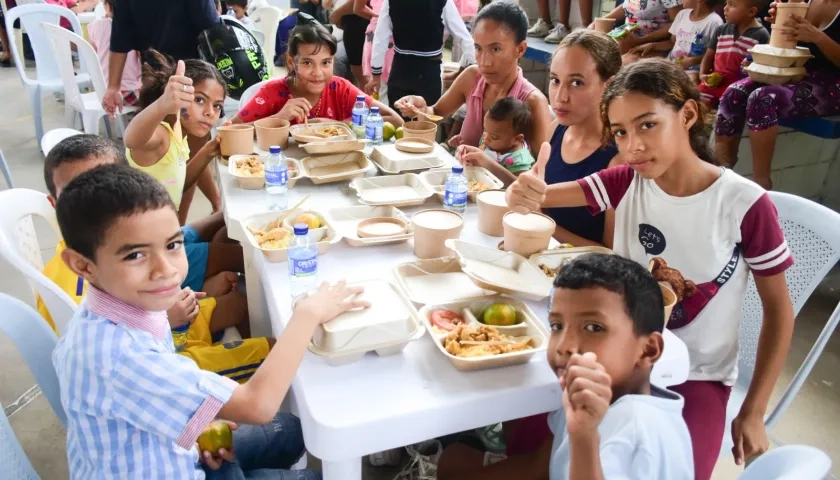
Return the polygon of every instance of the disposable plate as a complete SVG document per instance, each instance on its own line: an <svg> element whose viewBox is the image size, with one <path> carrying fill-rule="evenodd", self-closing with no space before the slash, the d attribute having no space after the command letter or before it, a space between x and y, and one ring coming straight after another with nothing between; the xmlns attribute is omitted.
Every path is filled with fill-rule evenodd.
<svg viewBox="0 0 840 480"><path fill-rule="evenodd" d="M369 205L415 206L423 204L433 193L432 189L415 174L403 174L401 175L374 177L370 178L366 177L358 178L351 182L351 187L357 191L360 202Z"/></svg>
<svg viewBox="0 0 840 480"><path fill-rule="evenodd" d="M309 128L315 132L321 133L326 129L335 127L341 132L339 135L328 137L322 137L309 133L305 124L294 125L290 127L290 133L297 143L302 144L312 142L323 142L347 140L356 140L356 136L348 126L341 122L310 122Z"/></svg>
<svg viewBox="0 0 840 480"><path fill-rule="evenodd" d="M391 206L359 206L338 208L325 211L328 222L345 240L350 245L356 247L370 246L404 242L412 238L414 231L407 216L398 208ZM360 238L357 231L359 222L369 219L383 217L397 218L409 225L404 234L391 237L365 238Z"/></svg>
<svg viewBox="0 0 840 480"><path fill-rule="evenodd" d="M274 226L278 226L283 229L289 231L278 219L283 215L283 212L268 212L254 215L253 215L242 220L243 229L251 245L262 252L271 263L285 262L288 258L288 248L278 249L262 248L258 242L251 229L267 229ZM327 253L330 247L342 240L340 235L332 226L325 229L318 229L309 233L309 240L316 243L319 256Z"/></svg>

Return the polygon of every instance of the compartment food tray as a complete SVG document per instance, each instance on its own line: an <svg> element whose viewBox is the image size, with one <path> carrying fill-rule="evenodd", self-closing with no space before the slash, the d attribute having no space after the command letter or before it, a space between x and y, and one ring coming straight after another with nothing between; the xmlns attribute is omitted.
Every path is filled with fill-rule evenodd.
<svg viewBox="0 0 840 480"><path fill-rule="evenodd" d="M307 157L301 160L301 174L309 178L315 184L322 184L342 181L363 176L368 169L372 166L370 162L362 152L355 151L345 153L328 155L313 157Z"/></svg>
<svg viewBox="0 0 840 480"><path fill-rule="evenodd" d="M288 259L288 248L280 249L270 249L261 247L254 236L249 227L259 229L263 229L268 223L277 222L278 218L284 215L284 212L266 212L250 216L242 220L243 229L250 244L255 248L259 250L265 255L269 262L276 263L283 262ZM330 226L325 229L318 229L309 233L310 240L316 242L318 253L320 255L326 254L331 246L337 243L341 240L340 234ZM288 230L280 221L281 228Z"/></svg>
<svg viewBox="0 0 840 480"><path fill-rule="evenodd" d="M344 134L325 138L306 134L307 128L305 124L296 125L290 126L290 134L298 144L302 144L312 142L323 142L347 140L355 140L358 138L347 125L341 122L310 122L310 129L316 132L320 132L327 127L337 127Z"/></svg>
<svg viewBox="0 0 840 480"><path fill-rule="evenodd" d="M488 186L487 190L504 188L504 183L500 180L488 170L482 167L465 167L464 174L468 181L476 181L484 183ZM439 200L443 201L446 177L451 173L451 169L436 169L420 173L421 179L431 186ZM480 191L468 191L468 197L470 201L475 203L477 196Z"/></svg>
<svg viewBox="0 0 840 480"><path fill-rule="evenodd" d="M356 190L361 203L371 205L414 206L423 204L433 193L431 187L420 179L417 174L402 174L402 175L356 178L350 185Z"/></svg>
<svg viewBox="0 0 840 480"><path fill-rule="evenodd" d="M454 301L483 296L496 295L493 291L484 289L476 285L463 271L459 260L454 257L447 257L403 263L394 268L394 273L398 284L413 302L421 305Z"/></svg>

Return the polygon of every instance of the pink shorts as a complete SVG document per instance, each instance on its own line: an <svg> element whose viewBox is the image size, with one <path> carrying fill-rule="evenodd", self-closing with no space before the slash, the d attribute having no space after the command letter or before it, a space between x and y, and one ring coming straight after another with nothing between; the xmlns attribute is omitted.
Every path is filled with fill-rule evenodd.
<svg viewBox="0 0 840 480"><path fill-rule="evenodd" d="M668 388L674 392L680 394L684 399L683 416L688 428L691 438L694 460L695 480L709 480L719 456L725 430L726 414L726 408L732 387L723 385L723 383L715 381L688 381L683 384Z"/></svg>

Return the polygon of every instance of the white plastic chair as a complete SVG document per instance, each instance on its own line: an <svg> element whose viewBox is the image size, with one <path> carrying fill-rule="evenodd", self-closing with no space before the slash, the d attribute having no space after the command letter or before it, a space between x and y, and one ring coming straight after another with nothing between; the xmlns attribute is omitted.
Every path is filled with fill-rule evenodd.
<svg viewBox="0 0 840 480"><path fill-rule="evenodd" d="M250 100L259 90L263 86L269 81L265 80L253 85L245 90L240 97L239 104L240 109L250 101Z"/></svg>
<svg viewBox="0 0 840 480"><path fill-rule="evenodd" d="M808 298L829 272L840 260L840 214L821 205L797 196L771 191L769 195L777 209L788 246L794 255L795 263L786 273L786 279L794 309L794 315L798 314ZM732 442L730 429L732 420L738 415L754 373L759 335L762 323L762 305L755 286L754 279L750 278L747 293L742 312L743 316L739 336L739 371L736 383L733 387L727 407L726 429L720 454L722 456L731 455ZM765 419L765 426L769 430L778 422L804 383L840 320L840 304L837 305L807 356L778 402Z"/></svg>
<svg viewBox="0 0 840 480"><path fill-rule="evenodd" d="M41 96L46 93L64 91L64 84L50 43L41 27L42 23L58 25L61 18L68 20L74 32L80 36L83 32L75 13L58 5L40 4L19 5L9 10L5 16L7 33L14 32L13 25L19 18L22 29L26 31L36 59L36 77L31 79L25 70L23 56L16 42L10 42L11 52L20 77L30 96L37 141L40 142L44 134L42 118ZM75 77L75 82L82 87L90 86L90 80L84 59L80 58L80 72Z"/></svg>
<svg viewBox="0 0 840 480"><path fill-rule="evenodd" d="M37 216L47 221L57 236L61 237L54 209L45 194L29 189L17 188L0 192L0 227L0 257L4 258L13 268L25 276L33 289L33 293L40 296L45 303L59 334L63 334L77 306L68 295L42 273L44 266L41 250L34 228L32 217Z"/></svg>
<svg viewBox="0 0 840 480"><path fill-rule="evenodd" d="M14 186L9 166L3 154L2 150L0 150L0 169L2 169L2 172L8 187L10 189L14 188Z"/></svg>
<svg viewBox="0 0 840 480"><path fill-rule="evenodd" d="M32 307L13 297L0 293L0 310L3 314L0 318L0 330L9 337L18 349L41 390L49 402L53 410L61 422L66 426L66 416L60 401L60 393L58 381L52 361L52 353L55 348L58 338L43 319Z"/></svg>
<svg viewBox="0 0 840 480"><path fill-rule="evenodd" d="M256 27L263 35L265 39L262 45L266 63L270 66L273 66L273 59L275 54L276 42L276 38L280 20L283 18L283 12L278 8L271 6L265 6L260 8L256 8L250 16ZM273 72L273 68L269 68L269 73Z"/></svg>
<svg viewBox="0 0 840 480"><path fill-rule="evenodd" d="M40 478L23 450L4 412L2 404L0 404L0 463L4 477L17 480L37 480Z"/></svg>
<svg viewBox="0 0 840 480"><path fill-rule="evenodd" d="M822 480L828 475L832 464L830 457L822 451L813 447L802 445L788 445L771 450L760 456L748 466L737 480Z"/></svg>
<svg viewBox="0 0 840 480"><path fill-rule="evenodd" d="M74 119L77 114L81 115L84 132L98 135L100 120L105 116L105 128L110 138L110 123L102 106L102 100L108 88L94 48L82 37L59 26L43 23L42 27L50 41L64 84L66 121L71 126L75 124ZM72 56L72 45L75 45L79 56L89 67L88 71L94 92L83 93L76 82ZM136 111L136 107L126 106L117 117L118 128L121 135L123 130L121 119L123 114Z"/></svg>
<svg viewBox="0 0 840 480"><path fill-rule="evenodd" d="M58 128L46 132L42 138L40 144L43 155L47 156L54 146L66 138L77 135L83 134L83 132L69 128Z"/></svg>

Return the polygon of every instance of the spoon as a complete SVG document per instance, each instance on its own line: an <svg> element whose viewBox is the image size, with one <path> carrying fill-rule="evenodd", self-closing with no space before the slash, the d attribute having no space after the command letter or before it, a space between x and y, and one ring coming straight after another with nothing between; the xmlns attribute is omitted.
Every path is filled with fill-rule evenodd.
<svg viewBox="0 0 840 480"><path fill-rule="evenodd" d="M432 114L422 113L423 116L428 120L434 123L438 123L444 119L444 117Z"/></svg>
<svg viewBox="0 0 840 480"><path fill-rule="evenodd" d="M305 128L304 132L309 135L312 136L320 138L328 138L328 135L318 132L311 128L308 123L308 119L304 117L305 124Z"/></svg>

